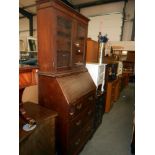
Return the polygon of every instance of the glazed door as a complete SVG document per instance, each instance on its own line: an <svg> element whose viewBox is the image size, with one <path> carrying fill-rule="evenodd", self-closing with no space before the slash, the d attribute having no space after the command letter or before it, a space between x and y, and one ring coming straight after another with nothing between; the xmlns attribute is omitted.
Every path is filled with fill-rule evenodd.
<svg viewBox="0 0 155 155"><path fill-rule="evenodd" d="M69 69L71 68L71 64L72 44L72 30L73 26L72 25L72 21L69 17L62 15L59 13L56 18L57 22L56 31L56 50L57 66L57 70L62 70Z"/></svg>
<svg viewBox="0 0 155 155"><path fill-rule="evenodd" d="M75 28L75 36L73 44L73 66L75 67L84 66L85 64L85 55L86 47L87 31L87 27L84 25L77 22L76 21Z"/></svg>

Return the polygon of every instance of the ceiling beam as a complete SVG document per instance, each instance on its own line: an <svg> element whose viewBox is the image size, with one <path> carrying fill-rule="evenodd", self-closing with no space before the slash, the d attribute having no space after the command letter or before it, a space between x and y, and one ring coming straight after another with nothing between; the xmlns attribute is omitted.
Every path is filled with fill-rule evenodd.
<svg viewBox="0 0 155 155"><path fill-rule="evenodd" d="M74 5L72 4L67 0L60 0L62 1L66 4L73 8L74 8ZM38 4L35 3L33 4L22 7L22 9L26 9L32 7L34 7Z"/></svg>
<svg viewBox="0 0 155 155"><path fill-rule="evenodd" d="M75 9L74 5L73 5L67 0L60 0L62 1L66 4L74 9Z"/></svg>
<svg viewBox="0 0 155 155"><path fill-rule="evenodd" d="M125 1L127 2L129 0L99 0L94 2L90 2L79 4L73 6L77 9L88 7L91 7L92 6L104 4L116 2Z"/></svg>
<svg viewBox="0 0 155 155"><path fill-rule="evenodd" d="M29 19L29 31L30 29L29 33L30 31L30 36L33 36L33 15L35 14L30 13L22 8L19 8L19 12L23 15Z"/></svg>
<svg viewBox="0 0 155 155"><path fill-rule="evenodd" d="M33 14L27 11L22 8L19 8L19 11L20 13L28 18L30 18L34 15Z"/></svg>

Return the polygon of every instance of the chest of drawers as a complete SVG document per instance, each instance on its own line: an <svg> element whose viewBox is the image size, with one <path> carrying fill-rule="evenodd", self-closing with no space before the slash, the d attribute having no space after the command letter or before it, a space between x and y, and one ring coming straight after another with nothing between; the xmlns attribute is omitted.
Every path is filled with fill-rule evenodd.
<svg viewBox="0 0 155 155"><path fill-rule="evenodd" d="M20 117L19 122L20 122L19 127L19 151L20 155L40 155L44 154L49 155L55 155L56 151L55 146L55 122L57 115L57 113L53 111L36 104L30 102L26 102L28 103L23 104L23 106L29 116L36 120L36 128L31 131L27 131L27 132L23 130L23 125L25 124L24 120Z"/></svg>

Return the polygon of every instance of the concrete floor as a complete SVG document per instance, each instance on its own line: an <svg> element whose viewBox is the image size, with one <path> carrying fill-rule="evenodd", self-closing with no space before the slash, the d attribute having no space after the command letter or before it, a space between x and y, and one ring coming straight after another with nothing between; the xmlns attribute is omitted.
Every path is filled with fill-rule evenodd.
<svg viewBox="0 0 155 155"><path fill-rule="evenodd" d="M103 118L102 123L96 131L92 138L90 139L81 152L80 155L131 155L130 150L130 146L132 131L132 125L134 108L135 98L135 88L134 84L129 84L129 86L124 89L123 90L120 95L120 97L118 101L114 103L114 105L110 112L103 115Z"/></svg>

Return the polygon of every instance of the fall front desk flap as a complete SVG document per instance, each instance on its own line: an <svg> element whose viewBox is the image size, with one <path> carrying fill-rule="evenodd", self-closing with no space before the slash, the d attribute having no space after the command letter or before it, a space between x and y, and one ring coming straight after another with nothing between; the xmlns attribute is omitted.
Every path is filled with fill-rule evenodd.
<svg viewBox="0 0 155 155"><path fill-rule="evenodd" d="M74 75L58 78L57 79L58 82L68 103L73 103L79 99L81 97L87 94L95 89L96 89L96 87L89 73L87 72L83 72L85 73L74 74Z"/></svg>

